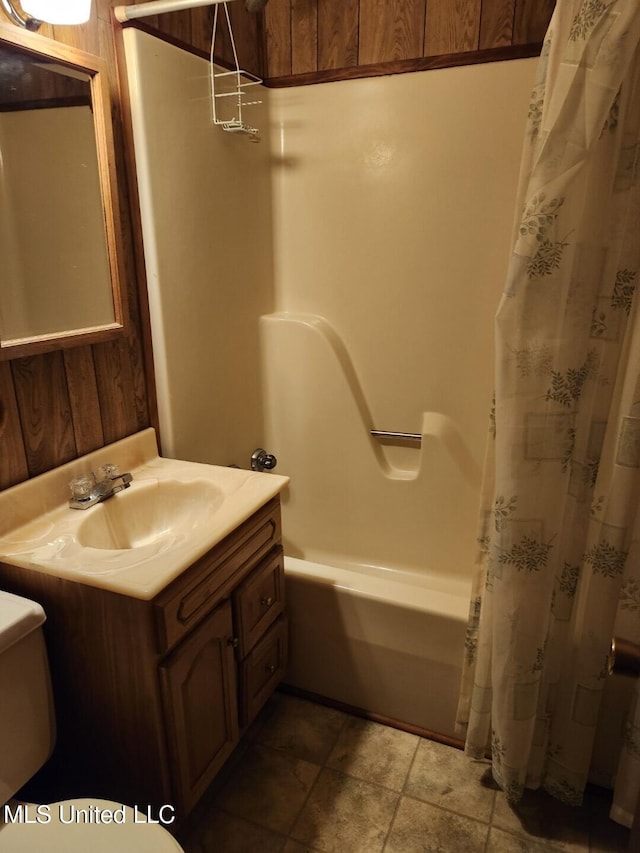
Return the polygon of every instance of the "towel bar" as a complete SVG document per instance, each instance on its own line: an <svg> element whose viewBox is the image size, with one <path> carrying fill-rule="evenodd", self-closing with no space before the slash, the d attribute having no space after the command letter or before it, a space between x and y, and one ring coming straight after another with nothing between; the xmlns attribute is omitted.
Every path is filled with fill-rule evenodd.
<svg viewBox="0 0 640 853"><path fill-rule="evenodd" d="M376 430L371 430L369 435L381 439L389 439L409 442L421 444L422 434Z"/></svg>

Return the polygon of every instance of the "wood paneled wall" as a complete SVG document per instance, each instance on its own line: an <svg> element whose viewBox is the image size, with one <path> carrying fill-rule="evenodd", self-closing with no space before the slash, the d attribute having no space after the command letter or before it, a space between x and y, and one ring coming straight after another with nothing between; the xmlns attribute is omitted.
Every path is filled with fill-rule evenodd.
<svg viewBox="0 0 640 853"><path fill-rule="evenodd" d="M80 27L41 27L41 35L101 56L107 60L113 113L122 226L121 240L126 274L125 292L130 320L126 333L113 342L58 351L36 356L0 362L0 488L7 487L153 424L155 408L153 388L145 379L145 351L142 313L138 297L136 259L134 252L133 227L129 210L121 111L110 0L94 0L91 21Z"/></svg>
<svg viewBox="0 0 640 853"><path fill-rule="evenodd" d="M43 27L40 34L101 56L107 60L112 98L121 209L123 251L127 275L127 296L130 321L127 333L115 342L76 348L0 363L0 488L5 488L154 423L157 418L154 387L150 374L150 346L145 299L139 300L137 279L142 279L141 250L135 251L137 227L129 209L123 126L123 101L119 91L115 46L119 25L112 19L111 8L119 0L94 0L91 20L82 27ZM292 85L477 62L537 52L555 3L551 0L270 0L263 13L249 15L240 0L228 6L241 65L273 85ZM144 19L145 25L199 52L209 54L213 11L207 7ZM215 56L229 63L233 57L223 25Z"/></svg>
<svg viewBox="0 0 640 853"><path fill-rule="evenodd" d="M21 57L14 53L10 57L11 73L12 77L10 85L0 83L0 111L29 110L47 108L54 106L91 106L90 82L70 77L57 73L51 73L45 64L36 65L28 61L23 62ZM0 47L0 71L3 67L3 52Z"/></svg>
<svg viewBox="0 0 640 853"><path fill-rule="evenodd" d="M267 67L265 76L275 83L286 84L285 77L324 72L335 70L371 66L380 66L388 63L414 61L416 68L420 66L419 60L436 60L421 67L475 61L468 55L476 52L540 44L544 35L554 3L544 0L399 0L390 3L385 0L271 0L265 9Z"/></svg>
<svg viewBox="0 0 640 853"><path fill-rule="evenodd" d="M264 79L269 86L296 85L355 77L473 63L538 53L555 4L555 0L270 0L262 13L249 15L240 0L229 5L231 21L241 66ZM210 50L211 26L209 8L143 19L167 35L204 53ZM216 58L229 62L232 56L226 42L216 45ZM226 31L226 25L219 23L218 29Z"/></svg>

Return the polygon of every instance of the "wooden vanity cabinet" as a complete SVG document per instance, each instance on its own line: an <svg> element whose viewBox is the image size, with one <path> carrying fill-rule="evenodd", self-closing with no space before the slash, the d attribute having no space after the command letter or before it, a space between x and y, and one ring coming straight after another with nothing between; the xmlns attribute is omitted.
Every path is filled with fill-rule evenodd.
<svg viewBox="0 0 640 853"><path fill-rule="evenodd" d="M279 499L275 497L149 602L0 563L0 587L40 602L48 615L45 630L51 670L58 727L57 745L48 768L43 772L44 798L61 799L67 796L100 797L152 809L171 803L179 819L189 813L234 749L240 737L283 676L286 664L287 642Z"/></svg>

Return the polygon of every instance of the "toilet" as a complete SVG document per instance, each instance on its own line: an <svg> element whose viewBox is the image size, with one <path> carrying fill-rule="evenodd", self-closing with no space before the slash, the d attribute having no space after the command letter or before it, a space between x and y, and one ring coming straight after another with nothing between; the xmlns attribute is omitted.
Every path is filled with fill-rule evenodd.
<svg viewBox="0 0 640 853"><path fill-rule="evenodd" d="M40 604L0 590L0 800L0 853L32 853L36 850L59 851L66 853L111 853L115 850L134 853L180 853L182 848L160 822L149 822L142 813L122 804L94 798L84 798L44 804L25 803L12 798L48 759L52 752L55 740L55 717L48 663L42 628L46 615Z"/></svg>

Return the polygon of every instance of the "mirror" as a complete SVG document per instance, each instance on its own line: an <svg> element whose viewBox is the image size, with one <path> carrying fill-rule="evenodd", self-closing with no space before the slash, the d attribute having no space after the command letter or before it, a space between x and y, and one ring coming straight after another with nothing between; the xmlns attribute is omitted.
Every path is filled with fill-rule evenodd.
<svg viewBox="0 0 640 853"><path fill-rule="evenodd" d="M113 139L106 65L102 59L33 33L0 23L0 359L19 357L75 345L103 341L120 333L124 325L118 240L116 182Z"/></svg>

